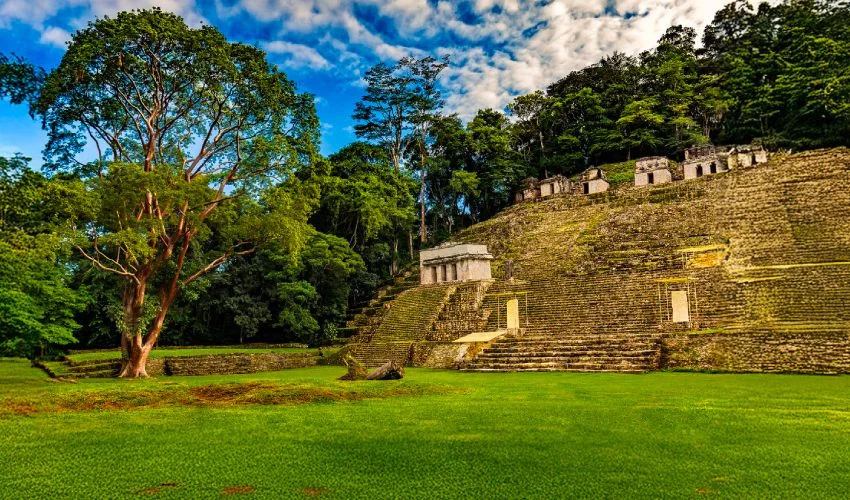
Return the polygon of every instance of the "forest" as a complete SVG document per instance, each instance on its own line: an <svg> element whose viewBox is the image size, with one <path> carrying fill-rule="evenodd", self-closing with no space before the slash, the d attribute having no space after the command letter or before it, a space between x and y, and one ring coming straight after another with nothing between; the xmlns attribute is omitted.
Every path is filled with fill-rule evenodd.
<svg viewBox="0 0 850 500"><path fill-rule="evenodd" d="M447 240L460 229L489 218L510 204L511 196L525 179L577 174L588 168L659 154L682 160L684 149L693 145L757 143L773 151L848 146L850 135L850 7L845 1L787 0L775 6L736 1L719 10L700 38L693 28L672 25L652 49L638 54L614 53L535 92L518 96L502 110L480 109L468 123L445 110L440 78L450 59L408 57L374 66L366 74L363 96L352 111L358 141L325 158L319 152L320 125L312 96L304 93L257 48L228 41L213 27L191 28L179 17L153 8L98 19L75 33L58 67L42 69L13 54L0 54L0 97L27 108L48 134L43 161L19 156L0 158L0 356L49 356L66 348L121 347L129 359L143 359L154 345L205 345L297 341L320 346L334 341L350 307L371 296L376 288L417 263L417 251Z"/></svg>

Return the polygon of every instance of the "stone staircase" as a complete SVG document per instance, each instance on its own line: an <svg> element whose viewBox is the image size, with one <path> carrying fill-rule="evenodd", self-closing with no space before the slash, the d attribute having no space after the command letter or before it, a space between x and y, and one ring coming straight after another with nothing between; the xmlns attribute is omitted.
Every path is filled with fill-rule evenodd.
<svg viewBox="0 0 850 500"><path fill-rule="evenodd" d="M462 371L492 372L513 371L554 371L642 373L658 369L661 356L661 335L644 334L640 335L571 335L554 338L550 336L506 337L495 342L486 348L473 360L463 367Z"/></svg>
<svg viewBox="0 0 850 500"><path fill-rule="evenodd" d="M430 332L426 337L427 341L450 342L468 334L486 330L493 309L481 306L492 283L488 281L459 283L440 313Z"/></svg>
<svg viewBox="0 0 850 500"><path fill-rule="evenodd" d="M116 377L121 367L121 363L120 359L112 359L110 360L99 360L77 361L65 360L64 363L67 367L67 371L70 377L77 378L101 378Z"/></svg>
<svg viewBox="0 0 850 500"><path fill-rule="evenodd" d="M358 304L353 308L349 310L349 315L342 326L337 328L338 336L344 339L348 338L350 342L357 342L368 341L381 323L390 303L402 293L419 285L419 268L414 268L394 279L392 283L378 289L373 297Z"/></svg>
<svg viewBox="0 0 850 500"><path fill-rule="evenodd" d="M379 366L388 361L395 361L403 365L407 364L411 356L414 344L424 340L433 327L445 305L456 288L452 285L433 285L408 289L382 305L383 311L379 314L368 317L368 323L362 326L361 332L351 339L348 345L349 352L354 358L367 367Z"/></svg>

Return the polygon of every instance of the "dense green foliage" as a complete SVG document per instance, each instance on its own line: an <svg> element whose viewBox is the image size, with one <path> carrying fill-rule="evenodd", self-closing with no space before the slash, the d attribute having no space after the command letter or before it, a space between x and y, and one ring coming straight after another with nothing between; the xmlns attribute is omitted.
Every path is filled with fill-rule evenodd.
<svg viewBox="0 0 850 500"><path fill-rule="evenodd" d="M81 326L74 321L74 316L85 306L86 294L69 286L71 271L65 264L67 256L56 231L58 222L76 211L75 205L79 200L79 182L48 179L28 168L26 158L17 157L10 159L0 158L0 354L32 357L52 347L75 342L74 331Z"/></svg>
<svg viewBox="0 0 850 500"><path fill-rule="evenodd" d="M153 9L99 19L77 32L59 67L48 72L14 56L0 54L0 97L28 106L47 129L46 176L17 167L19 160L3 160L1 293L8 294L2 319L7 325L2 342L8 352L32 355L43 345L68 343L73 333L83 346L114 346L120 330L125 337L165 328L164 344L307 341L316 344L332 340L349 307L368 298L376 287L416 260L417 248L450 239L459 229L487 219L506 207L525 179L577 174L590 166L605 165L613 184L632 183L635 158L662 154L678 160L690 145L760 143L773 150L847 145L850 134L850 7L847 2L788 0L773 6L734 1L718 12L701 37L690 27L671 26L652 49L636 55L613 53L591 66L571 72L542 90L516 97L504 110L479 109L467 123L445 113L439 75L449 61L415 56L377 65L366 73L364 95L352 113L360 139L325 159L317 153L319 128L311 96L304 94L256 48L229 42L213 27L189 28L179 17ZM95 161L82 160L84 144L98 152Z"/></svg>
<svg viewBox="0 0 850 500"><path fill-rule="evenodd" d="M240 376L182 377L126 383L105 379L82 380L77 384L53 384L25 363L0 361L0 461L4 466L0 489L24 497L133 496L158 487L157 498L216 497L227 488L250 487L258 498L291 498L321 492L322 498L598 498L697 498L701 496L792 498L841 498L850 487L846 440L850 427L846 397L850 378L779 375L727 375L660 373L638 376L554 373L480 374L414 369L398 382L337 382L345 368L322 367ZM134 463L134 474L115 474L115 463Z"/></svg>

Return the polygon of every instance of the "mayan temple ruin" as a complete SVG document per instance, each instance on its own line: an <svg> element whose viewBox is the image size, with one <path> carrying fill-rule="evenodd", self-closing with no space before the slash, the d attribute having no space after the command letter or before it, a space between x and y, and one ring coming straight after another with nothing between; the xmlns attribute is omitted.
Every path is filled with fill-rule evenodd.
<svg viewBox="0 0 850 500"><path fill-rule="evenodd" d="M658 156L637 161L633 185L608 186L604 169L592 168L575 179L558 178L527 184L515 206L454 236L457 243L422 252L420 273L399 283L397 291L351 321L358 333L349 345L350 353L371 367L391 359L411 365L482 371L552 370L642 372L659 369L697 369L746 372L850 373L850 151L845 149L772 156L770 162L761 147L706 148L688 150L685 162L678 165Z"/></svg>

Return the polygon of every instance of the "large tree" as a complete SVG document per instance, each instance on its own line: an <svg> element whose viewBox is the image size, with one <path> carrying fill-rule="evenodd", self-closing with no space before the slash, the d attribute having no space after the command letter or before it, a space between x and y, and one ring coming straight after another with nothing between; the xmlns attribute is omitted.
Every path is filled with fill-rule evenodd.
<svg viewBox="0 0 850 500"><path fill-rule="evenodd" d="M429 56L424 58L404 57L391 67L381 63L370 69L366 74L367 92L356 105L353 118L359 122L354 129L358 136L385 146L395 167L399 169L405 156L419 163L420 191L420 241L426 241L425 205L429 128L438 117L443 101L437 82L440 73L449 64L447 59L439 60Z"/></svg>
<svg viewBox="0 0 850 500"><path fill-rule="evenodd" d="M122 278L121 343L124 361L120 375L126 377L146 376L145 363L162 330L169 310L180 289L214 270L234 256L254 252L258 240L274 238L297 244L306 234L306 219L312 205L304 183L291 173L310 164L317 150L318 124L311 96L297 93L294 84L266 60L264 52L252 46L228 42L214 27L189 28L180 17L155 9L120 13L115 18L103 17L75 34L61 63L41 80L33 111L41 116L49 137L44 156L55 169L75 168L90 178L87 185L96 220L78 229L78 250L95 268ZM83 159L86 144L98 153L94 162Z"/></svg>

